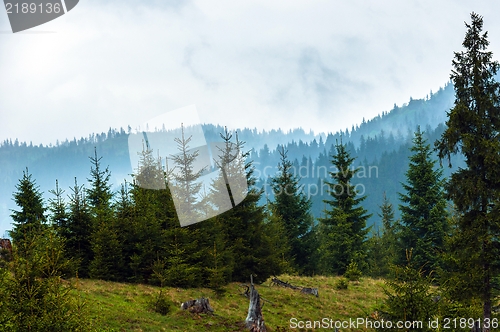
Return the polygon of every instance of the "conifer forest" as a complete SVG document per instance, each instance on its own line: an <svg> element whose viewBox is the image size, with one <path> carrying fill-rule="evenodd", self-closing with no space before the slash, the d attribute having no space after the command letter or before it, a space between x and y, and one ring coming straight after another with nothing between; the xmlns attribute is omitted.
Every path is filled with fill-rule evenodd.
<svg viewBox="0 0 500 332"><path fill-rule="evenodd" d="M89 310L94 304L83 296L78 282L87 280L151 286L157 290L150 310L156 314L174 317L179 305L172 300L167 290L193 290L230 304L227 286L246 284L250 310L240 314L242 323L247 316L247 326L227 327L226 331L266 331L266 306L276 306L278 301L263 294L256 309L251 309L255 293L271 283L284 292L295 288L290 278L302 277L311 282L293 295L296 309L300 313L302 293L322 298L323 287L313 278L338 277L337 289L357 287L362 280L379 280L381 296L368 312L373 328L329 327L338 331L500 331L500 83L498 55L490 51L489 44L499 44L500 36L489 36L483 26L483 16L472 12L465 25L463 41L450 56L452 69L446 85L422 99L415 99L344 130L325 134L296 130L229 129L222 124L204 124L200 127L211 153L199 148L191 126L180 125L173 140L170 128L155 129L154 133L137 136L135 128L118 129L46 145L9 138L0 143L0 218L7 228L0 243L0 331L119 331L93 320ZM225 315L207 304L198 316L208 331L208 315ZM173 152L163 155L153 143L164 137ZM295 330L285 319L281 328L267 323L267 331ZM383 322L423 322L422 326L389 326ZM206 156L209 166L199 167L196 159ZM263 322L250 317L263 314ZM130 148L136 134L136 151ZM188 326L172 330L188 331ZM321 330L304 327L301 331Z"/></svg>

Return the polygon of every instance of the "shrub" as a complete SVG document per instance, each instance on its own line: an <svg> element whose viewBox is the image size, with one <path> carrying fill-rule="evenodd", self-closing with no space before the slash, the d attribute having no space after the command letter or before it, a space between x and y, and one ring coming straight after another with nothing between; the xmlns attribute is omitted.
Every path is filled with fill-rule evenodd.
<svg viewBox="0 0 500 332"><path fill-rule="evenodd" d="M338 290L344 290L348 288L348 280L344 277L343 277L339 279L335 282L335 288Z"/></svg>
<svg viewBox="0 0 500 332"><path fill-rule="evenodd" d="M160 314L164 316L171 312L172 303L171 302L163 292L162 288L159 293L149 302L149 308L155 312Z"/></svg>
<svg viewBox="0 0 500 332"><path fill-rule="evenodd" d="M362 273L360 269L359 270L358 265L356 262L352 261L351 262L348 266L345 273L344 272L344 277L348 279L350 281L359 281L362 275Z"/></svg>

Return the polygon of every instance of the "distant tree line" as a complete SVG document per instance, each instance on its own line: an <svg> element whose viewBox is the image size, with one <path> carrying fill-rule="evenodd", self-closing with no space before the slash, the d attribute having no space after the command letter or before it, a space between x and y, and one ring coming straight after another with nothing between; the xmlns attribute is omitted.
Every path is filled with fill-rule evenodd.
<svg viewBox="0 0 500 332"><path fill-rule="evenodd" d="M232 209L198 223L181 228L178 213L186 213L202 216L219 205L220 193L229 193L232 202L247 189L230 186L224 177L213 179L213 189L200 200L195 200L202 188L196 182L203 172L194 170L193 163L198 151L189 148L190 136L176 139L179 155L173 159L178 175L171 175L145 143L132 182L123 183L118 193L113 191L110 181L111 173L96 148L90 158L90 171L86 186L76 181L67 196L56 181L47 205L28 168L24 171L13 196L18 208L12 212L13 228L10 233L14 247L12 261L0 267L2 281L0 291L17 300L13 302L0 302L3 309L0 318L9 326L24 326L20 330L39 330L51 326L45 312L36 309L54 295L65 291L60 277L78 277L182 287L207 286L217 291L228 282L247 281L250 274L255 282L264 282L271 276L285 273L307 275L342 275L353 281L363 275L387 278L386 299L380 309L381 318L392 320L422 320L447 317L468 317L474 319L473 326L459 326L456 330L476 329L480 318L482 331L491 331L492 310L498 300L497 287L500 274L500 199L500 177L498 173L500 162L500 85L494 78L500 65L487 50L487 34L482 32L483 18L473 12L464 43L465 51L455 53L452 75L456 98L445 127L433 145L441 162L456 154L462 154L466 164L446 179L425 133L418 126L413 135L406 162L405 179L397 198L400 218L395 217L396 209L387 194L380 195L379 222L373 226L366 226L371 215L363 205L370 191L361 192L357 186L359 167L353 154L356 148L339 137L328 154L329 168L321 218L315 218L311 211L312 201L304 191L286 147L278 146L277 173L268 179L272 192L271 200L263 199L263 189L256 185L255 168L250 151L244 151L244 143L225 129L219 133L226 147L219 150L221 160L234 160L237 151L248 189L248 195ZM171 190L176 178L184 180L183 197L192 208L176 210ZM76 315L81 312L77 298L57 304ZM76 322L55 317L60 326ZM31 284L38 284L37 292L29 292ZM145 189L159 184L166 189ZM29 306L15 307L24 300ZM68 325L69 330L78 328Z"/></svg>

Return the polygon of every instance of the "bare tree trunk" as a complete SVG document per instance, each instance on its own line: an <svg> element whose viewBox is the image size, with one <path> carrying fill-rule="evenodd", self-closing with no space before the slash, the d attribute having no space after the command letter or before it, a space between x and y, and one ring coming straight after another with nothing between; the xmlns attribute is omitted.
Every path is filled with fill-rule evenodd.
<svg viewBox="0 0 500 332"><path fill-rule="evenodd" d="M251 276L250 297L250 301L248 313L246 320L246 327L252 332L267 332L266 328L262 314L260 301L260 297L258 293L253 284L253 279Z"/></svg>

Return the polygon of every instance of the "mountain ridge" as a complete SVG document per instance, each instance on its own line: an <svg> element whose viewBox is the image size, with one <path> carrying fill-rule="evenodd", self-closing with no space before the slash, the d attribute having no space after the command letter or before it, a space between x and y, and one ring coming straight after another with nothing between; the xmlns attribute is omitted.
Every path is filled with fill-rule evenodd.
<svg viewBox="0 0 500 332"><path fill-rule="evenodd" d="M332 147L336 142L341 140L346 144L357 159L358 165L375 166L389 155L411 142L411 136L418 124L432 136L434 132L446 119L446 112L452 107L454 96L452 83L447 83L444 87L422 99L412 99L406 104L398 106L371 119L344 131L316 134L300 129L290 130L286 132L279 129L269 131L245 128L238 131L239 138L246 143L245 149L250 150L250 156L258 172L261 185L265 185L268 177L272 175L264 172L267 167L275 168L278 161L277 147L284 145L289 152L289 157L297 168L327 165L333 152ZM126 179L130 180L130 175L133 171L127 149L127 137L131 130L129 126L127 133L122 127L118 130L109 129L108 133L90 134L88 138L73 139L46 146L21 143L17 140L7 139L0 143L0 232L10 228L9 210L16 208L11 199L17 181L27 167L37 181L46 201L49 197L47 191L54 188L57 179L61 188L66 189L73 185L76 177L80 184L86 184L90 169L88 158L93 152L94 146L103 158L104 165L109 165L115 190ZM203 129L207 142L219 141L219 135L224 129L221 125L204 124ZM317 201L313 209L317 218L321 211L319 198L315 197ZM302 179L302 184L309 185L313 179ZM368 200L372 214L376 205Z"/></svg>

